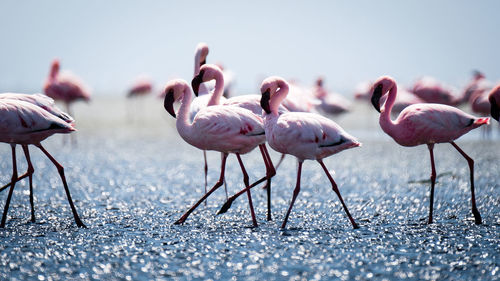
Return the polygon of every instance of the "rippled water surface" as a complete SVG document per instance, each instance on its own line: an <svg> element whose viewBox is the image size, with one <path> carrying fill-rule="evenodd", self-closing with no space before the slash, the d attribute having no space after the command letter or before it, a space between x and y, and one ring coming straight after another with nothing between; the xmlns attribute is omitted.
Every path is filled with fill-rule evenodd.
<svg viewBox="0 0 500 281"><path fill-rule="evenodd" d="M483 219L483 225L475 225L470 208L469 170L466 161L448 144L436 145L435 152L438 177L435 195L434 224L427 225L430 165L427 147L402 148L380 131L374 109L361 105L352 113L334 119L349 132L359 138L364 145L327 158L325 163L332 173L352 214L361 228L353 230L321 168L316 162L306 161L303 170L301 191L290 217L286 230L279 229L293 192L296 176L296 160L288 156L273 180L272 197L273 221L266 221L266 192L260 186L253 189L253 195L259 227L252 229L246 196L239 198L225 215L215 216L226 197L223 187L210 197L207 205L201 205L182 226L172 224L203 194L202 153L186 144L177 135L173 119L162 111L162 101L148 100L133 104L114 99L99 99L88 105L78 105L75 112L77 123L77 145L61 145L66 136L54 136L44 145L64 166L75 205L88 228L80 229L75 226L57 171L36 147L31 149L35 168L34 185L37 223L30 223L28 182L24 180L16 185L6 228L0 230L0 280L57 280L80 279L120 280L183 279L248 279L253 280L294 279L390 280L411 279L498 280L500 272L500 156L497 124L490 140L482 139L479 130L456 141L475 161L475 178L477 203ZM240 169L234 156L229 156L227 171L228 192L232 194L243 187ZM243 157L252 181L260 178L265 172L259 153L255 151ZM10 147L4 143L0 148L1 158L1 183L8 183L11 176ZM209 152L209 183L215 184L221 159L218 153ZM21 151L18 147L18 164L20 173L27 169ZM2 211L7 192L0 194ZM276 162L280 155L272 152Z"/></svg>

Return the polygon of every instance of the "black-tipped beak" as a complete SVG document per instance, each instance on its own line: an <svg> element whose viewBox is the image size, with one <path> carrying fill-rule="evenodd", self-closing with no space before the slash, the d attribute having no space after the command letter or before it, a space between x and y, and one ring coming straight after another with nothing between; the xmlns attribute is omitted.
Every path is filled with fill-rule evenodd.
<svg viewBox="0 0 500 281"><path fill-rule="evenodd" d="M201 61L199 66L201 67L202 66L206 64L206 59L202 61Z"/></svg>
<svg viewBox="0 0 500 281"><path fill-rule="evenodd" d="M261 100L260 102L261 106L267 114L270 114L271 112L269 103L270 99L270 89L268 89L263 93L262 94Z"/></svg>
<svg viewBox="0 0 500 281"><path fill-rule="evenodd" d="M203 69L200 73L193 78L191 83L192 87L193 90L195 95L198 96L200 84L203 82L202 79L204 73Z"/></svg>
<svg viewBox="0 0 500 281"><path fill-rule="evenodd" d="M174 92L171 88L170 92L169 90L165 96L164 103L164 107L167 112L175 118L176 118L176 114L174 110L174 106L173 105L175 100L174 93Z"/></svg>
<svg viewBox="0 0 500 281"><path fill-rule="evenodd" d="M375 88L372 95L371 101L376 110L380 113L380 99L383 93L382 92L382 84L380 84L375 87Z"/></svg>
<svg viewBox="0 0 500 281"><path fill-rule="evenodd" d="M491 116L496 120L500 122L500 109L497 103L496 102L495 98L492 96L490 96L489 101L491 105Z"/></svg>

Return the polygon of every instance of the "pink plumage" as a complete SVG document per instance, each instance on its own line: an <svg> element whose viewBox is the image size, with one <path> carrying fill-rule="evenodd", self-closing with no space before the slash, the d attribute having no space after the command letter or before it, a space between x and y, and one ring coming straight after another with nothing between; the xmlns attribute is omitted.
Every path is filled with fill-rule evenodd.
<svg viewBox="0 0 500 281"><path fill-rule="evenodd" d="M65 103L67 107L68 113L72 114L69 110L69 105L74 102L79 100L90 101L90 92L88 88L81 79L74 75L68 72L64 72L60 73L60 64L58 59L55 59L52 63L49 75L44 85L44 93L55 100L59 100Z"/></svg>
<svg viewBox="0 0 500 281"><path fill-rule="evenodd" d="M435 79L431 77L422 77L416 81L410 91L418 97L425 102L432 103L437 103L449 105L453 105L458 104L459 100L454 94L454 90L447 86L440 83Z"/></svg>
<svg viewBox="0 0 500 281"><path fill-rule="evenodd" d="M262 125L262 118L245 109L233 106L214 105L203 108L197 113L192 122L189 118L190 105L192 100L192 92L188 84L182 80L172 80L167 85L165 89L166 94L165 97L164 107L171 115L177 118L176 122L176 126L180 136L188 143L202 150L215 150L223 153L223 156L219 181L194 205L175 223L180 224L184 222L187 218L206 198L223 184L226 160L228 153L235 153L237 157L244 176L245 185L249 188L248 176L241 160L240 154L244 154L252 150L259 145L265 142L264 129ZM257 226L251 198L250 191L247 192L254 226ZM177 114L174 112L173 103L180 98L182 102Z"/></svg>
<svg viewBox="0 0 500 281"><path fill-rule="evenodd" d="M387 76L383 76L376 81L373 86L372 104L380 113L379 123L384 132L390 136L399 144L403 146L414 146L423 144L427 144L431 157L432 174L431 179L431 193L429 223L432 223L433 195L436 174L435 172L433 150L434 144L449 142L466 158L469 164L471 175L471 191L472 211L475 217L477 225L481 223L481 219L475 203L473 175L473 160L454 143L455 140L473 129L489 123L489 118L478 118L464 112L454 107L448 105L424 103L411 105L405 108L398 116L395 121L391 120L391 111L397 96L397 86L394 79ZM388 95L384 105L380 107L381 97Z"/></svg>
<svg viewBox="0 0 500 281"><path fill-rule="evenodd" d="M338 125L333 121L318 114L302 112L289 112L279 115L278 108L287 95L289 90L289 84L282 78L273 76L266 79L262 82L261 89L262 96L261 101L261 105L265 112L264 124L267 141L272 148L279 152L294 155L298 160L297 182L289 208L281 227L285 228L290 213L296 198L300 190L300 180L302 164L304 160L309 159L318 161L332 184L332 188L338 196L349 219L354 228L358 227L354 220L351 216L341 196L337 186L323 162L322 159L346 149L356 147L361 145L356 139L348 134Z"/></svg>
<svg viewBox="0 0 500 281"><path fill-rule="evenodd" d="M31 177L33 170L27 146L31 144L37 146L51 161L57 168L62 180L70 206L72 210L76 224L80 227L85 227L78 215L72 201L64 174L64 168L42 147L41 142L55 133L69 133L75 130L70 122L71 118L64 120L46 110L37 104L37 99L41 100L42 104L46 104L43 97L37 96L33 97L19 96L15 97L14 94L9 94L11 98L4 98L0 99L0 142L5 142L11 144L12 150L13 170L13 174L10 185L10 189L4 209L2 220L0 227L4 227L10 202L15 184L19 179L17 172L15 149L16 144L22 144L28 163L28 171L26 174ZM30 191L30 200L32 207L32 221L34 221L34 213L32 195ZM31 179L30 181L30 190L32 191ZM57 110L52 111L57 113Z"/></svg>
<svg viewBox="0 0 500 281"><path fill-rule="evenodd" d="M151 93L153 88L153 84L151 80L149 78L145 77L138 77L133 83L129 90L127 94L127 97L134 97L143 96L147 95Z"/></svg>

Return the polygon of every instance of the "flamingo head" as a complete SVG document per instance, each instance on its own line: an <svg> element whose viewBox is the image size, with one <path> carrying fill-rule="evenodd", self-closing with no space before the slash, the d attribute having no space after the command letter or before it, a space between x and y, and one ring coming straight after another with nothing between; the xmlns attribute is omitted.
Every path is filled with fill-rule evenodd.
<svg viewBox="0 0 500 281"><path fill-rule="evenodd" d="M372 93L371 102L372 104L379 113L381 112L380 107L380 100L383 96L389 92L396 83L395 83L394 79L388 76L384 76L380 78L373 84L372 89Z"/></svg>
<svg viewBox="0 0 500 281"><path fill-rule="evenodd" d="M273 96L277 93L279 89L283 89L286 88L286 93L288 93L288 84L283 78L275 76L271 76L263 80L261 87L261 92L262 96L260 102L261 106L268 115L272 112L272 104L271 100ZM281 99L277 105L278 106L282 99L286 98L286 95L281 98Z"/></svg>
<svg viewBox="0 0 500 281"><path fill-rule="evenodd" d="M472 72L474 80L479 80L485 78L485 76L481 71L477 70L473 70Z"/></svg>
<svg viewBox="0 0 500 281"><path fill-rule="evenodd" d="M220 80L223 84L224 80L223 79L223 74L221 70L218 66L210 64L204 64L200 69L200 70L199 74L195 76L192 80L191 85L196 96L198 96L199 88L202 83L216 79Z"/></svg>
<svg viewBox="0 0 500 281"><path fill-rule="evenodd" d="M185 92L186 88L188 88L189 87L185 81L180 79L176 79L168 82L164 90L164 107L167 112L175 118L176 118L176 114L173 106L174 102L182 98Z"/></svg>
<svg viewBox="0 0 500 281"><path fill-rule="evenodd" d="M198 62L200 67L206 64L206 59L208 55L209 51L208 45L206 43L202 42L201 42L197 45L196 49L195 56Z"/></svg>
<svg viewBox="0 0 500 281"><path fill-rule="evenodd" d="M324 80L323 77L321 77L321 76L317 78L316 82L316 86L320 88L323 87Z"/></svg>
<svg viewBox="0 0 500 281"><path fill-rule="evenodd" d="M495 87L489 95L489 101L491 105L491 116L496 120L500 122L500 85L499 85Z"/></svg>

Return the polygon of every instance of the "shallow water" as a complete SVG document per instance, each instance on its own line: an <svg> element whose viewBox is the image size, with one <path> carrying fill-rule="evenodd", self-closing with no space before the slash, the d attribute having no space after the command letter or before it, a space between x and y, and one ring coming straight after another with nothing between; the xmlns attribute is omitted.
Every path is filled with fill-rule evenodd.
<svg viewBox="0 0 500 281"><path fill-rule="evenodd" d="M500 201L498 131L488 140L482 139L478 130L456 141L475 161L476 200L483 219L483 225L475 225L470 209L469 172L466 161L448 144L435 146L436 168L439 175L435 193L434 225L427 225L430 164L426 147L402 148L380 132L374 110L361 104L353 112L336 119L347 131L359 138L364 145L327 158L324 163L331 170L350 212L361 227L353 230L319 165L311 161L304 162L302 188L285 230L279 229L295 186L296 166L293 157L287 157L273 180L273 221L266 221L266 192L257 186L252 193L259 226L252 229L246 196L240 197L226 215L214 216L226 198L222 187L191 215L183 226L171 224L203 194L202 153L183 142L177 135L172 118L162 111L161 101L145 100L133 104L110 98L77 106L75 112L77 123L77 145L60 146L66 136L55 136L45 142L45 146L64 166L75 205L88 228L80 229L75 226L57 171L36 147L31 149L35 168L34 182L37 223L29 223L28 185L26 179L17 184L11 204L6 228L0 231L0 280L56 280L79 279L131 280L172 279L231 279L269 280L294 279L390 280L411 279L498 280L500 272ZM234 156L229 156L226 176L230 194L243 187L240 169ZM243 157L252 181L265 173L259 153L253 152ZM11 175L10 147L1 145L1 183L8 183ZM217 181L220 156L212 151L209 155L209 183ZM26 170L21 150L17 148L19 172ZM7 192L0 194L2 211ZM275 162L280 156L273 152Z"/></svg>

